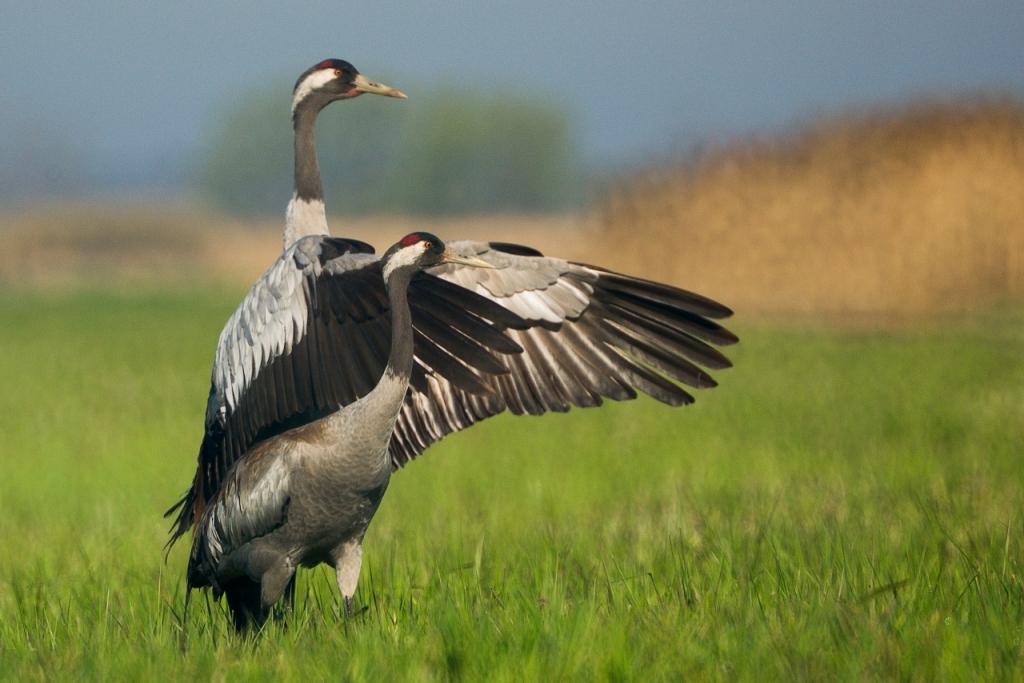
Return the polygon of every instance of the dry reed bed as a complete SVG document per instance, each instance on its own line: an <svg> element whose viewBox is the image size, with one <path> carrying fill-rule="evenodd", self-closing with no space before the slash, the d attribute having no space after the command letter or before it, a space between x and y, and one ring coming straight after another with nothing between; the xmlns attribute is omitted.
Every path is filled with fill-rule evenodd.
<svg viewBox="0 0 1024 683"><path fill-rule="evenodd" d="M748 139L711 150L688 162L646 171L620 182L607 193L596 211L605 250L617 266L705 291L741 309L822 314L901 314L965 309L1024 296L1024 105L1013 100L979 100L923 104L824 120L804 130L772 139Z"/></svg>

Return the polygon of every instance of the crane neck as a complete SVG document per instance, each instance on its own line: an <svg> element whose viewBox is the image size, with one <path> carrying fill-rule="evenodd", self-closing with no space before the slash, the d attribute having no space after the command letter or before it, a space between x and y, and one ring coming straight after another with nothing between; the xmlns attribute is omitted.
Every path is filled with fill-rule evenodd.
<svg viewBox="0 0 1024 683"><path fill-rule="evenodd" d="M329 235L323 198L322 185L315 140L315 124L320 108L300 103L293 114L294 146L294 191L287 209L284 236L284 247L286 248L299 238L309 235Z"/></svg>
<svg viewBox="0 0 1024 683"><path fill-rule="evenodd" d="M385 377L392 376L407 384L411 375L413 355L413 330L408 299L408 288L414 272L412 268L397 268L389 274L386 283L389 299L391 323L391 342L387 365L385 371Z"/></svg>

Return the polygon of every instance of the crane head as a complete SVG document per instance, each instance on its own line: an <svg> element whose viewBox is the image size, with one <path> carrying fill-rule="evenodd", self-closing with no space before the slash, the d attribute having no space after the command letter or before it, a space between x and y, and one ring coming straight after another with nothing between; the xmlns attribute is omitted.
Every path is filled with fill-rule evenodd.
<svg viewBox="0 0 1024 683"><path fill-rule="evenodd" d="M448 263L480 268L493 269L495 266L479 258L464 256L453 252L435 235L425 232L415 232L407 235L389 249L382 257L383 272L385 281L396 268L408 268L418 270Z"/></svg>
<svg viewBox="0 0 1024 683"><path fill-rule="evenodd" d="M332 58L324 60L306 70L297 80L293 90L292 110L294 114L299 105L311 104L317 111L333 101L353 98L366 93L404 99L408 98L404 93L390 86L370 80L358 71L353 65L346 61Z"/></svg>

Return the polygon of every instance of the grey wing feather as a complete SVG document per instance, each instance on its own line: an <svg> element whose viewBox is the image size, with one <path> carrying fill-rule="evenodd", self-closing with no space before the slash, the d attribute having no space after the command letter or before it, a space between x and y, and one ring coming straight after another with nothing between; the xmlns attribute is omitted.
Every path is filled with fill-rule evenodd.
<svg viewBox="0 0 1024 683"><path fill-rule="evenodd" d="M238 405L239 399L269 360L291 352L292 348L306 333L311 304L308 283L324 273L334 275L366 267L378 260L375 255L366 253L348 253L321 264L321 236L302 238L290 246L258 280L229 319L219 337L212 373L212 390L206 410L207 425Z"/></svg>
<svg viewBox="0 0 1024 683"><path fill-rule="evenodd" d="M197 537L193 543L188 572L189 585L193 587L207 585L219 574L218 570L224 560L250 542L272 532L285 522L289 500L291 467L285 457L274 457L264 452L258 452L238 463L206 509L197 529Z"/></svg>
<svg viewBox="0 0 1024 683"><path fill-rule="evenodd" d="M732 364L715 346L736 343L736 336L712 320L730 316L731 310L712 300L685 290L562 259L545 257L529 247L468 241L447 243L448 250L490 262L496 269L480 269L448 264L429 269L431 274L483 296L525 319L528 325L504 333L524 351L520 354L501 357L510 372L482 377L490 391L481 395L453 385L445 378L429 373L423 382L411 388L397 421L391 444L393 466L399 468L444 436L506 410L516 414L535 414L601 405L603 399L628 400L642 392L674 407L694 401L676 382L699 388L715 387L715 382L703 368L722 369Z"/></svg>

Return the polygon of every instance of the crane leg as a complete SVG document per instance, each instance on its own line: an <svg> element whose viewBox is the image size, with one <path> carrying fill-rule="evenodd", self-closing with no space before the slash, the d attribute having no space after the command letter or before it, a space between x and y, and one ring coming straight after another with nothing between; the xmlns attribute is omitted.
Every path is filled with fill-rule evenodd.
<svg viewBox="0 0 1024 683"><path fill-rule="evenodd" d="M356 588L361 568L361 539L354 539L341 544L334 553L334 564L336 571L337 582L345 604L346 616L351 616L353 612L353 598Z"/></svg>

